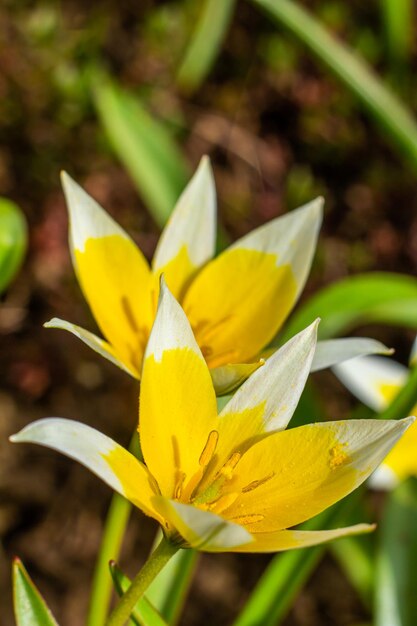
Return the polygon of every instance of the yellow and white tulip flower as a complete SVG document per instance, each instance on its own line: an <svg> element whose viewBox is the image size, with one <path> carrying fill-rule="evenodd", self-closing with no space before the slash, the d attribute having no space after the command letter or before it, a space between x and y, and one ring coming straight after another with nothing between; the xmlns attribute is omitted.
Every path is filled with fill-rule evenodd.
<svg viewBox="0 0 417 626"><path fill-rule="evenodd" d="M45 326L62 328L73 333L96 351L135 377L140 379L144 353L157 308L160 274L164 274L168 286L185 311L201 351L209 367L218 396L231 392L264 362L262 351L276 335L299 297L309 272L321 223L323 200L319 198L302 207L264 225L239 240L213 260L216 237L216 192L209 159L204 156L194 176L182 194L160 239L151 266L130 237L86 192L64 172L62 179L70 217L70 247L76 275L86 299L105 339L66 321L54 318ZM348 339L322 344L313 367L313 371L361 354L388 352L384 345L369 339Z"/></svg>
<svg viewBox="0 0 417 626"><path fill-rule="evenodd" d="M111 439L86 425L68 420L52 418L34 422L12 437L13 442L34 442L57 450L79 461L144 512L159 522L167 539L175 545L207 551L271 552L313 545L342 536L371 530L372 526L363 524L335 530L305 531L292 528L319 513L355 489L375 470L414 418L396 421L358 420L318 423L286 430L309 374L316 346L317 321L289 341L244 383L218 416L216 396L208 366L183 310L162 281L157 314L145 352L141 382L139 436L144 459L143 463Z"/></svg>

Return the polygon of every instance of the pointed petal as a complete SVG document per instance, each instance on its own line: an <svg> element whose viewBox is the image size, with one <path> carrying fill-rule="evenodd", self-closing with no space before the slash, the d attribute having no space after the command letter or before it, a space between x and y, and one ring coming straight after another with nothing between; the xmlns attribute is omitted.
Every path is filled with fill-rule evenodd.
<svg viewBox="0 0 417 626"><path fill-rule="evenodd" d="M215 390L217 396L222 396L230 394L234 391L258 369L266 362L263 358L252 363L240 364L230 364L211 369L210 372Z"/></svg>
<svg viewBox="0 0 417 626"><path fill-rule="evenodd" d="M163 273L170 290L177 299L181 299L185 289L198 269L214 256L216 237L216 196L214 180L209 158L204 155L195 174L181 195L176 205L168 223L161 236L153 260L153 271L157 274Z"/></svg>
<svg viewBox="0 0 417 626"><path fill-rule="evenodd" d="M399 441L370 478L370 483L372 487L379 489L392 489L400 482L412 476L417 476L417 423L414 423ZM416 406L413 412L417 413Z"/></svg>
<svg viewBox="0 0 417 626"><path fill-rule="evenodd" d="M202 486L207 486L217 472L236 450L241 454L259 438L268 432L285 429L297 405L310 370L316 344L318 320L295 336L282 347L239 388L220 414L218 425L219 439L216 451L216 464L212 463L206 472Z"/></svg>
<svg viewBox="0 0 417 626"><path fill-rule="evenodd" d="M193 281L184 297L184 309L194 330L198 342L211 368L231 363L242 363L252 360L274 337L294 305L305 282L315 249L322 211L322 199L317 200L259 228L237 242L204 268Z"/></svg>
<svg viewBox="0 0 417 626"><path fill-rule="evenodd" d="M166 520L172 525L185 541L187 545L199 550L209 552L228 551L253 541L252 535L241 526L227 521L219 516L191 505L188 505L157 496L154 500L155 507Z"/></svg>
<svg viewBox="0 0 417 626"><path fill-rule="evenodd" d="M318 342L311 370L313 372L328 368L345 361L362 356L376 354L388 355L393 353L394 351L378 341L370 338L345 338L321 341Z"/></svg>
<svg viewBox="0 0 417 626"><path fill-rule="evenodd" d="M155 321L146 350L141 387L140 408L140 434L142 450L147 466L157 481L162 494L168 497L175 497L175 492L188 482L201 468L200 462L211 432L216 430L218 419L215 393L207 366L195 340L189 323L182 309L162 280L160 295L160 300ZM213 434L211 442L216 438Z"/></svg>
<svg viewBox="0 0 417 626"><path fill-rule="evenodd" d="M81 288L96 320L103 334L129 369L134 369L139 376L144 348L153 318L152 287L152 275L144 257L127 233L74 181L64 172L62 180L70 217L70 244L74 265Z"/></svg>
<svg viewBox="0 0 417 626"><path fill-rule="evenodd" d="M367 420L353 420L313 424L272 434L252 446L241 458L236 468L233 483L233 492L243 491L237 500L222 514L233 522L243 515L247 517L255 516L257 521L245 525L250 532L261 532L285 529L309 519L345 496L357 487L372 473L415 418L407 418L399 421Z"/></svg>
<svg viewBox="0 0 417 626"><path fill-rule="evenodd" d="M36 421L30 424L18 433L10 437L10 441L19 443L26 442L39 444L58 451L73 459L78 461L93 472L113 489L125 497L146 514L162 521L161 517L155 510L152 504L152 499L155 494L151 487L149 473L144 465L125 449L114 441L98 431L84 424L75 421L59 418L49 418Z"/></svg>
<svg viewBox="0 0 417 626"><path fill-rule="evenodd" d="M337 365L333 368L333 372L346 387L350 391L362 402L374 410L379 412L383 410L398 392L405 382L408 376L408 368L395 361L387 358L367 356L353 359Z"/></svg>
<svg viewBox="0 0 417 626"><path fill-rule="evenodd" d="M303 548L316 545L346 536L354 535L371 532L375 529L375 525L365 524L358 524L353 526L331 530L315 531L289 530L282 530L273 532L259 533L253 533L254 541L247 545L234 548L234 552L275 552L292 549Z"/></svg>
<svg viewBox="0 0 417 626"><path fill-rule="evenodd" d="M138 372L134 369L129 367L119 359L113 347L107 342L79 326L70 323L64 320L57 318L53 318L44 324L44 328L53 328L66 330L76 336L93 350L108 360L134 377L138 377Z"/></svg>

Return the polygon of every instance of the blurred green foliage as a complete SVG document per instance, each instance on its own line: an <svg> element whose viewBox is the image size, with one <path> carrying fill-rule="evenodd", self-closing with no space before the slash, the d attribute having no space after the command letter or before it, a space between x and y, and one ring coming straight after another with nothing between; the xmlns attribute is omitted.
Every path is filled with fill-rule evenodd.
<svg viewBox="0 0 417 626"><path fill-rule="evenodd" d="M4 291L17 272L23 260L27 245L27 229L25 219L20 209L16 204L4 198L0 198L0 293Z"/></svg>

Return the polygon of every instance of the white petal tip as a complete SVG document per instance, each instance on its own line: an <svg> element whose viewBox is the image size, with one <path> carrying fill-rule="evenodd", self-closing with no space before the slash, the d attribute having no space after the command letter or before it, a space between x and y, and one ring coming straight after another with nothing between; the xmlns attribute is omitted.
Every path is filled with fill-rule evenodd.
<svg viewBox="0 0 417 626"><path fill-rule="evenodd" d="M78 187L78 185L75 181L65 170L61 170L60 175L61 183L64 189L64 191L68 190L72 187Z"/></svg>
<svg viewBox="0 0 417 626"><path fill-rule="evenodd" d="M15 443L26 442L25 433L27 426L20 431L19 432L14 434L9 437L9 441L13 443Z"/></svg>
<svg viewBox="0 0 417 626"><path fill-rule="evenodd" d="M60 320L57 318L51 318L51 319L44 323L43 326L45 328L55 328L59 327L60 323Z"/></svg>

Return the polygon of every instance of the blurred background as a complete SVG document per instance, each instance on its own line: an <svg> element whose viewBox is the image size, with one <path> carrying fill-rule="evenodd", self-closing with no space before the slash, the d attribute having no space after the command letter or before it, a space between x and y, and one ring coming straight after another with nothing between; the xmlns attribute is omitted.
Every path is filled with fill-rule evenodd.
<svg viewBox="0 0 417 626"><path fill-rule="evenodd" d="M207 2L210 12L201 18L205 4L187 0L54 1L4 0L0 5L0 195L19 204L28 221L29 243L22 269L3 296L0 308L0 622L11 625L10 558L18 553L63 626L83 625L92 570L111 491L79 465L40 447L10 445L6 437L32 420L46 416L62 416L84 421L127 445L136 420L137 384L65 332L42 329L42 324L55 315L95 331L95 325L76 282L67 246L67 216L58 172L64 168L126 228L150 260L168 211L203 154L211 156L215 175L223 237L231 241L259 225L319 195L325 196L325 218L312 273L302 300L323 286L356 273L383 270L415 274L417 269L417 135L412 116L417 107L415 80L417 56L413 2L318 0L292 3L309 10L315 21L379 74L395 104L372 92L373 83L356 71L359 87L349 74L349 58L340 60L331 48L321 52L282 17L263 10L274 1ZM202 556L182 623L188 625L230 623L266 565L269 556ZM283 623L287 626L347 626L370 622L369 609L361 602L331 555L326 556L301 592ZM132 575L144 560L155 528L135 511L125 541L122 565ZM353 402L329 372L316 379L327 392L326 415L347 418ZM413 332L377 326L359 329L396 347L398 360L406 360ZM378 111L378 102L385 107L386 117Z"/></svg>

